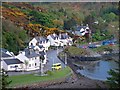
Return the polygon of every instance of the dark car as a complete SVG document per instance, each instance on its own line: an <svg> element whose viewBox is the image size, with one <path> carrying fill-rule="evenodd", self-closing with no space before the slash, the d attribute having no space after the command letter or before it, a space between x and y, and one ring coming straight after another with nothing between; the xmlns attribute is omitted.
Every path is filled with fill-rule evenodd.
<svg viewBox="0 0 120 90"><path fill-rule="evenodd" d="M93 44L88 45L88 48L97 48L97 46Z"/></svg>

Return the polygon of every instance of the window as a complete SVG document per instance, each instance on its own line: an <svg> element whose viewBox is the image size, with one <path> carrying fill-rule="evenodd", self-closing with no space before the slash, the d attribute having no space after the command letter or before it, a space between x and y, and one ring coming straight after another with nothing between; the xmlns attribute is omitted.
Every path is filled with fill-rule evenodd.
<svg viewBox="0 0 120 90"><path fill-rule="evenodd" d="M34 43L31 43L31 47L33 44Z"/></svg>
<svg viewBox="0 0 120 90"><path fill-rule="evenodd" d="M42 44L42 41L40 41L40 44Z"/></svg>
<svg viewBox="0 0 120 90"><path fill-rule="evenodd" d="M31 67L31 64L29 64L29 67Z"/></svg>
<svg viewBox="0 0 120 90"><path fill-rule="evenodd" d="M19 66L17 65L13 66L10 66L10 68L17 68Z"/></svg>
<svg viewBox="0 0 120 90"><path fill-rule="evenodd" d="M34 60L34 57L31 59Z"/></svg>
<svg viewBox="0 0 120 90"><path fill-rule="evenodd" d="M10 66L10 68L15 68L15 66Z"/></svg>

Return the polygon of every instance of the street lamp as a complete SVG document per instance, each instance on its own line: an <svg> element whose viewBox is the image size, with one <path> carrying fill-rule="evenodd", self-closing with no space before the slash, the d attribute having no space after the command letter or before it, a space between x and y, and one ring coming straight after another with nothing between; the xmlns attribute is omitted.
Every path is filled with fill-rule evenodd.
<svg viewBox="0 0 120 90"><path fill-rule="evenodd" d="M57 47L57 55L58 53L58 45Z"/></svg>

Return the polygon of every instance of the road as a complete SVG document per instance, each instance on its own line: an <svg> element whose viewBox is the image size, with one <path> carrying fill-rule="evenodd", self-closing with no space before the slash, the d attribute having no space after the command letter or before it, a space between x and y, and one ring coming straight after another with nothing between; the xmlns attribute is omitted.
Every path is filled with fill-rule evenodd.
<svg viewBox="0 0 120 90"><path fill-rule="evenodd" d="M51 67L53 63L61 63L62 67L65 67L64 63L57 57L57 50L54 50L52 49L47 52L47 56L49 61L45 67L45 71L46 69L51 70L53 69ZM64 49L60 48L58 49L58 53L62 51Z"/></svg>
<svg viewBox="0 0 120 90"><path fill-rule="evenodd" d="M47 58L49 61L45 66L43 70L44 70L44 72L48 70L52 70L51 66L52 66L53 63L61 63L63 69L65 67L64 63L57 57L57 50L49 49L51 50L48 50L47 54ZM10 76L15 75L26 74L37 73L41 71L39 70L35 70L33 71L21 72L17 72L11 71L13 72L8 72L9 77ZM60 48L58 49L58 53L62 51L64 49Z"/></svg>

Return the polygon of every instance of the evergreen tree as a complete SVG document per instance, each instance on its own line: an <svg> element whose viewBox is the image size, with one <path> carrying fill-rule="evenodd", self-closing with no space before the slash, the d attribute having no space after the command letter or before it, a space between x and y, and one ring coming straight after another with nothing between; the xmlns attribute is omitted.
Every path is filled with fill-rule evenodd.
<svg viewBox="0 0 120 90"><path fill-rule="evenodd" d="M116 70L111 69L108 73L110 73L108 74L112 76L110 77L108 77L106 83L107 81L107 83L110 87L111 88L120 88L119 81L120 74L119 71L120 69L114 69ZM117 61L117 63L118 63L118 62Z"/></svg>
<svg viewBox="0 0 120 90"><path fill-rule="evenodd" d="M2 80L1 78L2 82L2 85L1 83L2 87L2 90L6 90L8 85L13 81L8 81L8 77L9 77L7 73L3 68L2 70L2 74L1 72Z"/></svg>

